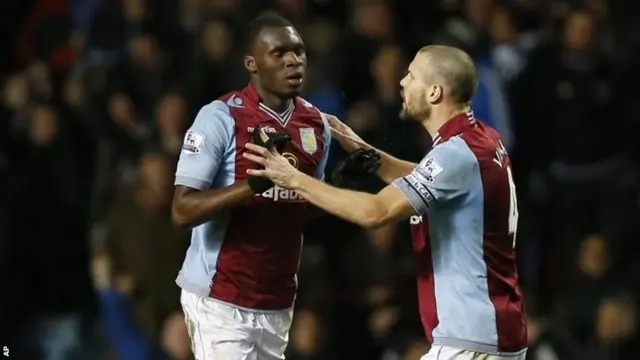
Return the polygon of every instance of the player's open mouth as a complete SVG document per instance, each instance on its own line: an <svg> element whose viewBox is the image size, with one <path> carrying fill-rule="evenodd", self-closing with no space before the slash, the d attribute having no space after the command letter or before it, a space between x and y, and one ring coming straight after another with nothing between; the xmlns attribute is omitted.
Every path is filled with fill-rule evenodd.
<svg viewBox="0 0 640 360"><path fill-rule="evenodd" d="M301 71L297 72L295 72L287 75L286 78L288 83L292 85L300 85L302 82L304 77L304 73Z"/></svg>

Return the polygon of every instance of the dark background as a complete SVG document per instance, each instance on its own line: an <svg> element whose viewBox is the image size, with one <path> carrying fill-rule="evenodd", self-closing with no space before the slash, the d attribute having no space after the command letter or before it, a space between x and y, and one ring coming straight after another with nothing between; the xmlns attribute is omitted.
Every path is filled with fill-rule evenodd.
<svg viewBox="0 0 640 360"><path fill-rule="evenodd" d="M336 114L372 144L404 159L420 160L431 141L419 125L398 120L399 82L416 50L430 43L452 44L464 48L476 59L481 83L473 104L476 115L500 131L513 159L521 215L518 233L519 268L529 314L530 347L527 359L636 359L639 340L637 311L640 277L638 150L640 18L634 1L450 0L391 1L209 0L8 0L0 2L1 72L0 151L0 341L17 359L183 359L188 344L180 317L179 292L173 282L188 243L188 234L172 228L168 212L175 164L184 132L200 107L228 91L244 86L248 78L242 66L242 35L247 21L265 8L277 9L297 26L308 47L310 63L305 97L324 111ZM296 318L291 333L288 359L418 359L427 349L417 315L414 268L407 222L369 232L327 216L311 223L306 231ZM328 168L345 154L335 148ZM145 348L147 355L135 358L133 348ZM368 190L377 191L382 185L372 179ZM130 317L116 328L113 320Z"/></svg>

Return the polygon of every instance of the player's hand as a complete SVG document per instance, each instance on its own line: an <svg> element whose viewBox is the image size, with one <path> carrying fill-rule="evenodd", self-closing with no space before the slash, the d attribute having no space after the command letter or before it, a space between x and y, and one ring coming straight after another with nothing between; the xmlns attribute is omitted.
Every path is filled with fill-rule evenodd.
<svg viewBox="0 0 640 360"><path fill-rule="evenodd" d="M348 152L352 152L356 150L362 148L369 149L372 147L363 140L348 126L342 122L336 117L332 115L324 113L329 123L331 130L332 138L338 141L343 149Z"/></svg>
<svg viewBox="0 0 640 360"><path fill-rule="evenodd" d="M291 136L287 133L283 132L281 133L267 134L261 126L256 125L252 135L252 139L253 143L264 148L270 149L272 148L278 151L282 151L286 145L291 141ZM248 184L255 193L262 193L273 187L274 183L269 178L251 175L248 180Z"/></svg>
<svg viewBox="0 0 640 360"><path fill-rule="evenodd" d="M253 143L268 149L275 148L278 152L282 152L287 144L292 140L291 136L287 132L274 133L270 134L265 131L263 127L256 126L253 133Z"/></svg>
<svg viewBox="0 0 640 360"><path fill-rule="evenodd" d="M291 165L287 159L280 155L275 146L270 149L251 143L246 143L245 148L251 152L243 152L243 157L262 166L264 169L250 169L246 172L252 176L256 176L268 178L276 185L286 188L292 188L295 180L300 173L296 168Z"/></svg>
<svg viewBox="0 0 640 360"><path fill-rule="evenodd" d="M381 157L374 149L365 149L361 148L356 150L338 164L331 173L329 179L332 184L339 187L361 190L361 185L365 176L369 176L377 172L381 165Z"/></svg>

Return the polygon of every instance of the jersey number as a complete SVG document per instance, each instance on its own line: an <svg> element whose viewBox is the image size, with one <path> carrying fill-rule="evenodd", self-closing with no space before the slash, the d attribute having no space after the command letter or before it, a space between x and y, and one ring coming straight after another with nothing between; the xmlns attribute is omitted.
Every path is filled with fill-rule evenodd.
<svg viewBox="0 0 640 360"><path fill-rule="evenodd" d="M509 234L513 236L513 249L516 245L516 235L519 215L518 211L516 191L515 185L510 165L506 169L507 173L510 193L510 202L508 224L508 228Z"/></svg>

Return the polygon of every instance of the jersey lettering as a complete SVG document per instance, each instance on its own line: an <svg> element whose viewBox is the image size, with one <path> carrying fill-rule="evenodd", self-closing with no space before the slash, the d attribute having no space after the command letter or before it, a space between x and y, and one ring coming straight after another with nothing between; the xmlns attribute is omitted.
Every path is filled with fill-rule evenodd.
<svg viewBox="0 0 640 360"><path fill-rule="evenodd" d="M276 185L265 192L258 194L254 195L262 198L271 199L275 202L283 200L287 201L296 200L304 200L295 191L279 187L280 186Z"/></svg>
<svg viewBox="0 0 640 360"><path fill-rule="evenodd" d="M510 193L510 203L508 223L508 228L509 234L513 236L513 249L516 245L516 235L519 215L517 201L516 190L511 168L509 165L506 169L507 174Z"/></svg>
<svg viewBox="0 0 640 360"><path fill-rule="evenodd" d="M510 202L508 222L508 230L510 235L513 236L513 248L515 248L517 227L518 219L519 215L517 205L517 199L515 185L513 178L512 171L510 166L506 166L510 196ZM505 167L505 159L508 155L506 149L501 141L498 141L498 145L495 152L495 156L492 161L501 167Z"/></svg>
<svg viewBox="0 0 640 360"><path fill-rule="evenodd" d="M504 167L504 160L508 154L507 153L506 149L503 144L502 141L498 141L498 147L496 148L495 157L493 160L498 166L503 167Z"/></svg>

